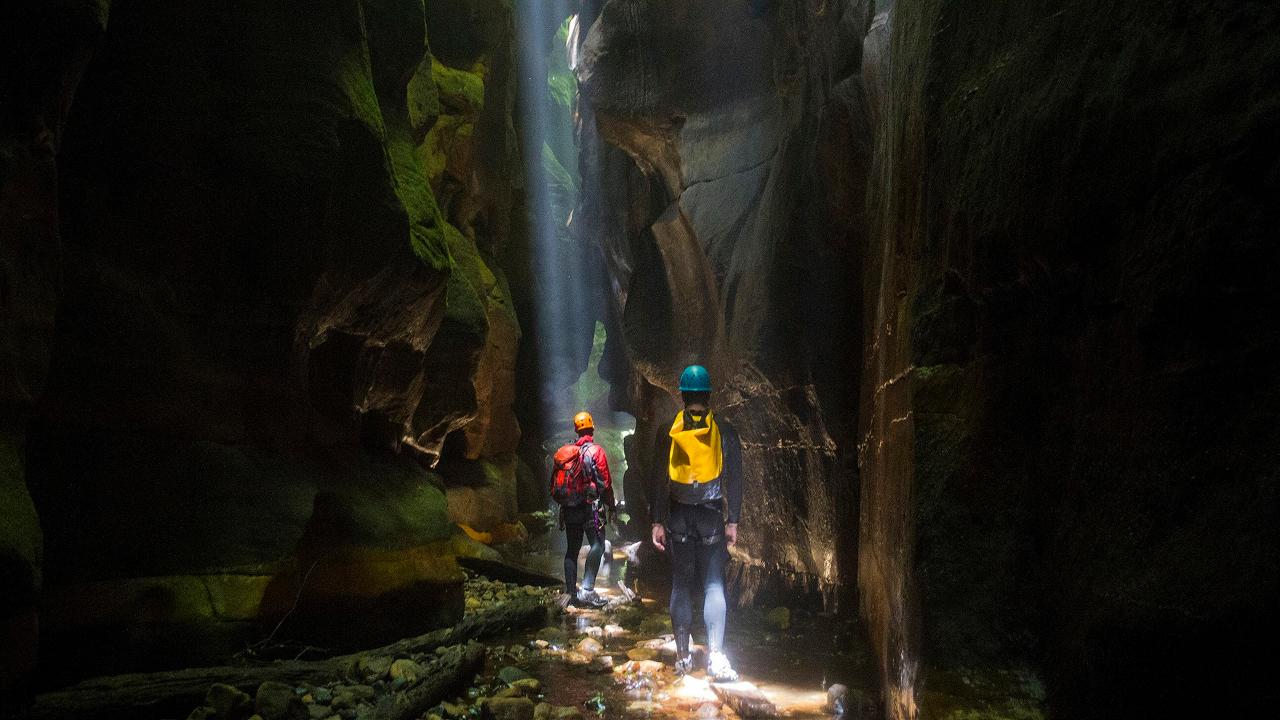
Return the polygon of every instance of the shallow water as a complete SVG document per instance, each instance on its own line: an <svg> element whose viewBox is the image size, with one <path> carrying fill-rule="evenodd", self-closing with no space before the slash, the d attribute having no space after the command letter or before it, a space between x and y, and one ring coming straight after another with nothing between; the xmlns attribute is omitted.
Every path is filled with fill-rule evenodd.
<svg viewBox="0 0 1280 720"><path fill-rule="evenodd" d="M633 664L635 671L609 670L573 664L572 648L590 633L597 634L604 651L619 667L628 661L627 651L646 643L654 645L671 636L665 597L644 597L635 603L624 603L616 579L626 574L626 554L616 550L597 580L597 592L615 603L602 610L567 609L558 622L565 638L546 647L524 664L542 682L545 702L581 708L585 717L729 718L738 716L718 699L701 668L681 679L672 671L673 643L667 641L653 659L661 663ZM851 688L849 699L876 697L874 664L854 623L847 619L790 608L790 626L784 629L767 617L771 608L730 608L725 651L742 677L742 688L757 687L776 708L780 717L828 718L834 715L825 708L828 687L836 682ZM561 574L561 553L550 549L526 556L525 566L556 576ZM506 642L534 645L537 633L531 631L506 638ZM694 617L695 659L704 637L700 617ZM602 631L613 624L626 632L612 637Z"/></svg>

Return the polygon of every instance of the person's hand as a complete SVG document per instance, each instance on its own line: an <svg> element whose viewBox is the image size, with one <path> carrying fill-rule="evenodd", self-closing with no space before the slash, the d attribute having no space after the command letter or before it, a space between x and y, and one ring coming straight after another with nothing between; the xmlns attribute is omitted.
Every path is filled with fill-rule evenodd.
<svg viewBox="0 0 1280 720"><path fill-rule="evenodd" d="M665 546L666 538L665 527L661 524L655 523L652 527L651 537L653 545L660 551L665 551Z"/></svg>
<svg viewBox="0 0 1280 720"><path fill-rule="evenodd" d="M730 523L725 525L725 535L728 546L734 546L737 541L737 535L738 525L735 523Z"/></svg>

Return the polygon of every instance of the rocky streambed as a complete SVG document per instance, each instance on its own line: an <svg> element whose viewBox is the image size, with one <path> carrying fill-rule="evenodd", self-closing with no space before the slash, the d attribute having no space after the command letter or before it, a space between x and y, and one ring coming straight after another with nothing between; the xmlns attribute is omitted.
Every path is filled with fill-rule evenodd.
<svg viewBox="0 0 1280 720"><path fill-rule="evenodd" d="M458 625L368 651L319 660L294 660L104 678L40 697L32 717L166 717L208 720L531 720L657 717L675 720L750 717L856 717L871 711L874 677L868 656L853 643L851 626L829 617L783 607L734 610L727 645L743 679L733 684L712 684L701 670L681 677L673 671L674 644L664 599L640 597L622 585L600 592L610 602L602 609L571 608L559 589L503 582L470 573L464 586L466 615ZM695 631L695 654L703 654Z"/></svg>

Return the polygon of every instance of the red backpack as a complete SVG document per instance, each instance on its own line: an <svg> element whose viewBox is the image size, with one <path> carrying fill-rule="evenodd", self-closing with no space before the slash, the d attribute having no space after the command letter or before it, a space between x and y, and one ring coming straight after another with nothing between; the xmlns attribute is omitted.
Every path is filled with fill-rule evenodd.
<svg viewBox="0 0 1280 720"><path fill-rule="evenodd" d="M594 466L589 454L585 452L594 443L585 443L584 445L568 444L559 448L553 457L553 470L550 488L550 493L553 500L563 506L575 506L587 500L593 500L601 495Z"/></svg>

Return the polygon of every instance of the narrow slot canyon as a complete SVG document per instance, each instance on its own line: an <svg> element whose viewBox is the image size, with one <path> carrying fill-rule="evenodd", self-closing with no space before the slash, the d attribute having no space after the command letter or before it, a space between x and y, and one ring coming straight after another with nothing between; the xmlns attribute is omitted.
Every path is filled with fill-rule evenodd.
<svg viewBox="0 0 1280 720"><path fill-rule="evenodd" d="M1276 634L1280 455L1280 7L1253 1L1147 0L1065 4L1002 0L13 0L0 9L0 719L487 720L822 718L877 720L1058 720L1262 716L1280 700L1266 657ZM692 505L684 469L715 467L708 501ZM585 477L591 494L565 501L557 484ZM708 531L678 518L692 506L715 514ZM682 434L704 431L720 445L703 456Z"/></svg>

